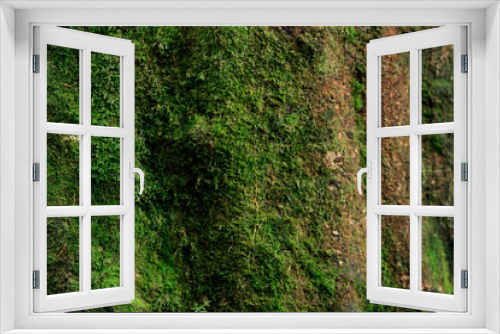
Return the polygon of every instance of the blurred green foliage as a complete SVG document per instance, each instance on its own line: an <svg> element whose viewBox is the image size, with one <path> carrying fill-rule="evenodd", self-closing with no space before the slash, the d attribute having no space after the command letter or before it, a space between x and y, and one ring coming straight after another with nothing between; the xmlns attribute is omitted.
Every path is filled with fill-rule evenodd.
<svg viewBox="0 0 500 334"><path fill-rule="evenodd" d="M91 52L91 80L92 84L91 93L91 125L118 127L120 126L120 56Z"/></svg>
<svg viewBox="0 0 500 334"><path fill-rule="evenodd" d="M91 289L102 289L120 286L120 216L97 216L91 218L91 263Z"/></svg>
<svg viewBox="0 0 500 334"><path fill-rule="evenodd" d="M47 134L47 184L51 186L47 186L47 206L76 206L80 205L80 201L79 182L80 174L79 170L80 166L80 140L79 136L54 134Z"/></svg>
<svg viewBox="0 0 500 334"><path fill-rule="evenodd" d="M47 294L49 295L79 291L79 267L80 263L79 246L79 232L80 226L78 217L47 218L47 271L48 275L47 284Z"/></svg>
<svg viewBox="0 0 500 334"><path fill-rule="evenodd" d="M91 205L120 205L120 195L121 191L120 184L120 138L102 137L91 137Z"/></svg>
<svg viewBox="0 0 500 334"><path fill-rule="evenodd" d="M419 30L413 27L384 28L380 27L81 27L73 29L132 40L136 51L136 166L146 172L146 188L141 196L136 195L136 297L131 304L90 310L94 312L279 312L400 311L404 310L370 303L366 299L365 265L366 257L365 203L362 197L355 195L355 172L365 163L366 81L366 45L369 40L393 34ZM116 225L104 219L92 226L93 250L104 254L92 258L93 274L115 286L119 263L114 257L117 238ZM93 100L99 121L115 119L106 125L116 125L116 68L108 57L95 57L91 68L100 82L92 81L92 93L102 101ZM114 162L118 144L99 139L95 144L92 168L92 186L100 189L92 192L92 204L100 198L116 196L116 181L109 171L120 167ZM57 98L49 99L48 105L73 106L52 108L51 114L74 112L74 91L57 83L49 83L57 89ZM79 71L64 50L53 60L58 66L70 66L68 78ZM49 184L62 199L66 196L60 183ZM67 168L65 154L53 168ZM57 249L56 240L49 234L48 245ZM50 265L63 267L64 263L55 257ZM48 278L53 282L61 281L58 275Z"/></svg>
<svg viewBox="0 0 500 334"><path fill-rule="evenodd" d="M453 250L454 244L453 231L454 233L454 223L453 218L441 217L422 217L422 274L423 280L422 289L425 291L450 294L454 294L454 281L453 276L454 272L453 268L454 262L453 260L454 256Z"/></svg>
<svg viewBox="0 0 500 334"><path fill-rule="evenodd" d="M425 124L429 123L454 122L453 110L454 104L454 48L452 44L447 46L425 49L421 50L422 72L421 76L422 84L422 123Z"/></svg>
<svg viewBox="0 0 500 334"><path fill-rule="evenodd" d="M51 122L64 123L79 124L80 94L79 64L80 56L80 51L75 49L65 48L49 45L47 47L47 121Z"/></svg>

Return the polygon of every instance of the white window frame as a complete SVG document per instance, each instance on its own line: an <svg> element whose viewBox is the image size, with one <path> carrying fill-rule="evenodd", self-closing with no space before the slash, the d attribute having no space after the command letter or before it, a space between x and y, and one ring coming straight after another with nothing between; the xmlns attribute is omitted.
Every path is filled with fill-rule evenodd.
<svg viewBox="0 0 500 334"><path fill-rule="evenodd" d="M461 181L460 163L467 163L467 135L466 126L467 104L467 78L470 73L462 73L461 64L461 55L467 55L466 27L458 25L431 29L424 31L373 40L367 46L367 163L370 168L371 177L367 178L367 298L373 303L406 307L427 310L464 312L467 308L467 290L461 287L461 270L467 270L467 182ZM454 121L445 123L422 124L421 109L422 61L421 50L453 44L454 55L453 74L454 97L453 101ZM426 216L433 217L453 217L454 255L454 294L426 292L421 290L422 274L422 246L421 219ZM436 206L422 205L422 152L421 135L450 134L454 136L454 206ZM409 118L409 125L383 127L382 121L381 86L382 56L406 52L410 54L409 68L410 79ZM382 226L382 216L406 216L409 221L409 290L382 286ZM381 179L383 174L381 162L381 141L391 137L408 138L410 143L409 156L409 185L410 189L408 205L382 205L381 199L382 195Z"/></svg>
<svg viewBox="0 0 500 334"><path fill-rule="evenodd" d="M135 115L134 111L135 49L131 41L56 27L36 26L34 30L34 53L39 55L39 73L33 74L34 94L34 148L34 162L39 163L39 181L33 184L34 214L34 269L39 271L39 289L34 289L34 312L71 311L130 303L134 299L135 283L134 261L135 231L135 205L133 172L135 160ZM47 121L47 44L78 50L80 55L79 69L80 87L79 124L52 123ZM53 217L80 217L79 242L79 291L51 295L47 295L47 228L46 219ZM58 134L77 135L80 139L79 179L80 206L47 206L47 135L49 134ZM98 126L92 125L91 114L91 53L112 55L120 58L120 123L118 127ZM120 244L119 248L120 266L120 286L106 289L91 289L92 232L92 216L120 216ZM91 138L113 137L120 141L120 203L116 205L91 205L91 167L92 163Z"/></svg>
<svg viewBox="0 0 500 334"><path fill-rule="evenodd" d="M348 331L352 333L416 333L410 328L419 328L421 333L500 333L500 227L500 174L497 169L500 164L500 93L500 13L497 1L444 1L424 2L410 1L388 2L384 1L356 2L350 1L314 2L249 2L234 3L206 2L202 3L111 1L52 2L48 1L12 1L0 3L0 246L0 332L15 330L11 333L63 333L77 333L77 329L87 329L86 333L122 332L133 333L157 328L172 333L179 329L198 329L192 332L253 332L338 333ZM430 25L463 24L469 26L470 55L468 140L470 169L468 216L469 225L468 262L469 273L468 313L405 314L348 314L269 314L33 314L31 282L32 227L33 215L31 168L33 150L31 146L33 134L31 66L32 27L37 24L78 25L337 25Z"/></svg>

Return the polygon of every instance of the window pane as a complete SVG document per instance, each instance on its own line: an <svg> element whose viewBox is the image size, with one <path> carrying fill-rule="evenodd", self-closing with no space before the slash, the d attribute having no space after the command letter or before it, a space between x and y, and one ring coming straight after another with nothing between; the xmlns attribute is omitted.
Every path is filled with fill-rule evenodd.
<svg viewBox="0 0 500 334"><path fill-rule="evenodd" d="M439 134L437 135L428 135L422 136L422 205L450 206L454 205L454 134Z"/></svg>
<svg viewBox="0 0 500 334"><path fill-rule="evenodd" d="M381 216L381 223L382 249L382 286L387 287L399 288L406 289L410 289L410 218L407 216Z"/></svg>
<svg viewBox="0 0 500 334"><path fill-rule="evenodd" d="M74 49L50 45L47 45L47 121L51 122L79 124L79 62L80 52L78 49Z"/></svg>
<svg viewBox="0 0 500 334"><path fill-rule="evenodd" d="M409 137L392 137L381 139L381 162L382 166L381 171L381 205L410 205L410 200L409 194L410 186L410 164L409 159L410 145L410 141Z"/></svg>
<svg viewBox="0 0 500 334"><path fill-rule="evenodd" d="M381 57L381 127L394 126L409 125L410 119L410 52L387 55Z"/></svg>
<svg viewBox="0 0 500 334"><path fill-rule="evenodd" d="M47 218L47 294L49 295L73 292L79 291L79 217L59 217L57 218Z"/></svg>
<svg viewBox="0 0 500 334"><path fill-rule="evenodd" d="M425 291L449 294L453 294L454 274L454 222L453 218L441 217L422 217L422 272L422 290Z"/></svg>
<svg viewBox="0 0 500 334"><path fill-rule="evenodd" d="M79 161L80 137L73 135L47 134L47 206L72 206L79 205L79 176L80 172Z"/></svg>
<svg viewBox="0 0 500 334"><path fill-rule="evenodd" d="M92 53L91 58L92 66L91 64L92 72L91 76L92 84L92 102L91 125L120 127L120 57L116 56L99 53Z"/></svg>
<svg viewBox="0 0 500 334"><path fill-rule="evenodd" d="M91 221L92 259L91 289L100 289L120 286L120 216L100 216L98 217L92 217Z"/></svg>
<svg viewBox="0 0 500 334"><path fill-rule="evenodd" d="M91 141L92 157L92 205L120 205L120 138L92 137Z"/></svg>
<svg viewBox="0 0 500 334"><path fill-rule="evenodd" d="M454 122L454 52L453 45L445 46L421 50L422 68L422 124L430 123Z"/></svg>

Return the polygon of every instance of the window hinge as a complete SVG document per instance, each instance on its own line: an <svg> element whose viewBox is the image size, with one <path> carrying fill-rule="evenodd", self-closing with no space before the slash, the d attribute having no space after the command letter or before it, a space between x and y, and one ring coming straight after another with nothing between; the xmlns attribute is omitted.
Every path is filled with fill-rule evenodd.
<svg viewBox="0 0 500 334"><path fill-rule="evenodd" d="M40 271L38 270L34 270L33 273L33 289L40 289Z"/></svg>
<svg viewBox="0 0 500 334"><path fill-rule="evenodd" d="M463 289L467 289L468 287L468 271L466 270L462 270L461 273L461 288Z"/></svg>
<svg viewBox="0 0 500 334"><path fill-rule="evenodd" d="M461 163L461 181L468 181L468 164L466 163Z"/></svg>
<svg viewBox="0 0 500 334"><path fill-rule="evenodd" d="M40 164L38 163L34 163L33 166L33 181L38 182L40 181Z"/></svg>
<svg viewBox="0 0 500 334"><path fill-rule="evenodd" d="M34 54L33 57L33 73L40 73L40 55L38 54Z"/></svg>
<svg viewBox="0 0 500 334"><path fill-rule="evenodd" d="M461 57L461 73L468 73L468 55L462 54Z"/></svg>

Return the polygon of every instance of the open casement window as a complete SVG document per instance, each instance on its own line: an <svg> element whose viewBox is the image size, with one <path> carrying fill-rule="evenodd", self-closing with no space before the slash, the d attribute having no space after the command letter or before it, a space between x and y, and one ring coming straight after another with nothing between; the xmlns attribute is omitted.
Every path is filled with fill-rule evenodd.
<svg viewBox="0 0 500 334"><path fill-rule="evenodd" d="M62 312L129 303L134 297L134 177L134 159L134 46L130 41L61 28L40 26L34 29L33 79L34 85L34 245L34 312Z"/></svg>
<svg viewBox="0 0 500 334"><path fill-rule="evenodd" d="M456 26L439 28L371 41L368 45L367 82L367 168L361 171L368 172L367 185L367 297L372 303L435 311L466 311L467 290L461 285L467 269L467 197L466 167L467 159L466 118L467 98L466 28Z"/></svg>

